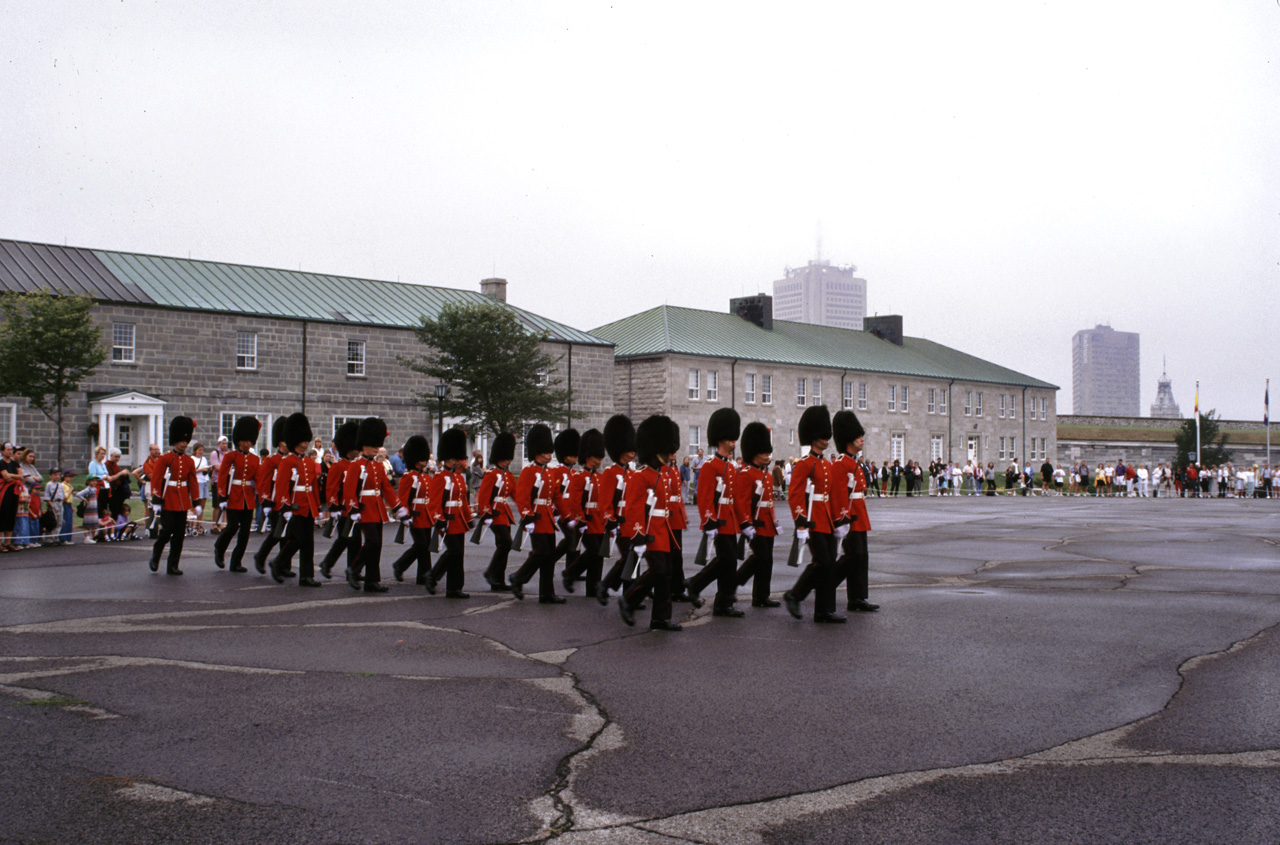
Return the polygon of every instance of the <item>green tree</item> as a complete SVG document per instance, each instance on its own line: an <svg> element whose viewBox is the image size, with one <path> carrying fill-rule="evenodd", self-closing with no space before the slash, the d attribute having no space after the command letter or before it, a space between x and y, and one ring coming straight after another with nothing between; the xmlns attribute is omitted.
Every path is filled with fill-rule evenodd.
<svg viewBox="0 0 1280 845"><path fill-rule="evenodd" d="M451 303L443 307L435 320L424 316L415 331L418 340L436 352L415 358L400 356L399 363L451 388L443 407L448 416L462 419L465 426L495 434L507 431L520 435L522 423L570 417L571 390L551 373L560 359L545 352L541 345L547 335L532 333L513 310L494 302L466 304ZM415 394L415 402L433 411L440 405L433 388Z"/></svg>
<svg viewBox="0 0 1280 845"><path fill-rule="evenodd" d="M0 327L0 377L7 393L25 398L55 424L57 431L57 464L63 464L63 410L69 397L107 356L100 329L92 320L93 298L86 296L57 295L48 290L41 289L27 293L4 296L0 301L0 310L6 319Z"/></svg>
<svg viewBox="0 0 1280 845"><path fill-rule="evenodd" d="M1201 464L1205 466L1220 466L1229 462L1233 453L1226 448L1228 436L1220 431L1216 409L1201 415L1200 426L1200 450ZM1177 469L1182 470L1195 461L1197 440L1196 429L1196 421L1194 417L1185 420L1175 436L1176 454L1174 464Z"/></svg>

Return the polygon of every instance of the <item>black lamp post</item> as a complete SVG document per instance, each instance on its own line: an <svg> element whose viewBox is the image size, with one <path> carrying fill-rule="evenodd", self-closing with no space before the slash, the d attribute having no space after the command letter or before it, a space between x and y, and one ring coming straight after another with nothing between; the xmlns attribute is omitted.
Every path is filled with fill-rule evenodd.
<svg viewBox="0 0 1280 845"><path fill-rule="evenodd" d="M439 434L442 435L444 430L444 401L448 394L450 389L449 384L441 382L435 385L435 391L439 404ZM439 437L436 438L438 443Z"/></svg>

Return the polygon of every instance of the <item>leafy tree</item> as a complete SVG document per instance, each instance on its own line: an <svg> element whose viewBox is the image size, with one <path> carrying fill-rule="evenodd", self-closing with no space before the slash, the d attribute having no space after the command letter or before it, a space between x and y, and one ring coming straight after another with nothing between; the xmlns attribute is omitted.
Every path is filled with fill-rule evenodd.
<svg viewBox="0 0 1280 845"><path fill-rule="evenodd" d="M63 464L63 410L70 394L79 390L81 382L107 357L100 330L92 320L93 298L86 296L57 295L48 290L41 289L27 293L3 296L0 303L5 322L0 327L0 376L7 393L26 398L31 406L39 410L57 426L57 464Z"/></svg>
<svg viewBox="0 0 1280 845"><path fill-rule="evenodd" d="M560 359L545 352L541 345L547 335L531 333L514 311L495 302L467 304L452 303L444 306L435 320L424 317L414 332L421 343L435 350L436 354L413 358L400 356L399 363L451 388L444 402L444 413L463 420L465 426L496 434L506 430L520 436L522 423L570 417L568 410L572 389L560 389L561 380L550 374ZM437 409L440 402L433 389L415 394L415 402L431 410Z"/></svg>
<svg viewBox="0 0 1280 845"><path fill-rule="evenodd" d="M1200 428L1200 448L1201 464L1205 466L1220 466L1230 462L1233 453L1226 448L1227 435L1221 432L1215 409L1201 415ZM1196 421L1194 417L1185 420L1175 436L1175 443L1177 451L1174 464L1177 469L1184 469L1196 460Z"/></svg>

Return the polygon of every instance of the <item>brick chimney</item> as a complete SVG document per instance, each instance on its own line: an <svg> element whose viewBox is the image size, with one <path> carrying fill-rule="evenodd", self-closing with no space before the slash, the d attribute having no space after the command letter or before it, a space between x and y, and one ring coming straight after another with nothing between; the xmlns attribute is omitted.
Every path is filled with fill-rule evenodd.
<svg viewBox="0 0 1280 845"><path fill-rule="evenodd" d="M506 298L507 280L500 278L488 278L481 280L480 287L483 294L492 298L501 303L506 303Z"/></svg>

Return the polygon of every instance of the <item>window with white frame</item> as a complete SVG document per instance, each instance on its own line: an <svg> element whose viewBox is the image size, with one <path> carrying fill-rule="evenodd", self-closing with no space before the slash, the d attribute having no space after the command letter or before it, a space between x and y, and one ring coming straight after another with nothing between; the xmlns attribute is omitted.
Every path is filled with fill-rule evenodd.
<svg viewBox="0 0 1280 845"><path fill-rule="evenodd" d="M980 390L976 395L975 410L975 416L979 417L983 416L982 406L983 400L983 394Z"/></svg>
<svg viewBox="0 0 1280 845"><path fill-rule="evenodd" d="M1009 438L1008 455L1009 459L1013 460L1017 458L1016 437L1010 436Z"/></svg>
<svg viewBox="0 0 1280 845"><path fill-rule="evenodd" d="M900 392L900 409L901 413L908 413L909 411L908 389L906 385L902 385Z"/></svg>
<svg viewBox="0 0 1280 845"><path fill-rule="evenodd" d="M822 405L822 380L819 378L814 378L812 386L812 405Z"/></svg>
<svg viewBox="0 0 1280 845"><path fill-rule="evenodd" d="M15 442L16 422L16 404L10 403L0 404L0 442Z"/></svg>
<svg viewBox="0 0 1280 845"><path fill-rule="evenodd" d="M237 332L236 339L236 369L251 370L256 369L257 357L257 333L251 332Z"/></svg>
<svg viewBox="0 0 1280 845"><path fill-rule="evenodd" d="M864 382L860 382L858 385L858 410L867 410L869 398L868 384Z"/></svg>
<svg viewBox="0 0 1280 845"><path fill-rule="evenodd" d="M796 429L791 429L789 433L789 445L794 445L796 438Z"/></svg>
<svg viewBox="0 0 1280 845"><path fill-rule="evenodd" d="M902 433L896 433L891 435L891 459L900 461L905 460L905 435Z"/></svg>
<svg viewBox="0 0 1280 845"><path fill-rule="evenodd" d="M765 375L761 377L761 405L772 405L772 376Z"/></svg>
<svg viewBox="0 0 1280 845"><path fill-rule="evenodd" d="M744 374L744 402L747 404L754 404L756 401L756 375L752 373Z"/></svg>
<svg viewBox="0 0 1280 845"><path fill-rule="evenodd" d="M999 439L998 458L1002 460L1006 458L1006 437L1002 436Z"/></svg>
<svg viewBox="0 0 1280 845"><path fill-rule="evenodd" d="M998 417L1002 419L1005 417L1006 401L1006 395L1000 393L998 405Z"/></svg>
<svg viewBox="0 0 1280 845"><path fill-rule="evenodd" d="M697 369L690 369L688 373L688 398L691 400L700 400L700 371Z"/></svg>
<svg viewBox="0 0 1280 845"><path fill-rule="evenodd" d="M688 454L691 456L696 455L697 451L701 444L700 425L691 425L689 428L689 435Z"/></svg>
<svg viewBox="0 0 1280 845"><path fill-rule="evenodd" d="M535 386L544 388L550 386L550 375L548 367L540 367L535 372Z"/></svg>
<svg viewBox="0 0 1280 845"><path fill-rule="evenodd" d="M1040 460L1047 460L1047 438L1040 438Z"/></svg>
<svg viewBox="0 0 1280 845"><path fill-rule="evenodd" d="M895 385L888 385L887 411L891 413L896 412L897 402L897 389Z"/></svg>
<svg viewBox="0 0 1280 845"><path fill-rule="evenodd" d="M1041 420L1047 420L1047 400L1045 397L1041 397L1039 401L1040 417Z"/></svg>
<svg viewBox="0 0 1280 845"><path fill-rule="evenodd" d="M935 434L930 437L930 460L941 460L943 456L943 435Z"/></svg>
<svg viewBox="0 0 1280 845"><path fill-rule="evenodd" d="M706 399L709 403L718 401L718 371L707 371Z"/></svg>
<svg viewBox="0 0 1280 845"><path fill-rule="evenodd" d="M797 386L796 390L797 394L797 406L805 406L807 403L807 379L803 377L797 379Z"/></svg>
<svg viewBox="0 0 1280 845"><path fill-rule="evenodd" d="M1016 419L1016 397L1012 394L1008 396L1009 402L1009 406L1008 410L1010 419Z"/></svg>
<svg viewBox="0 0 1280 845"><path fill-rule="evenodd" d="M364 341L348 340L347 347L347 373L349 377L364 377L366 373L366 350Z"/></svg>
<svg viewBox="0 0 1280 845"><path fill-rule="evenodd" d="M847 410L852 410L854 401L853 396L853 382L844 382L843 387L843 395L842 400L843 408Z"/></svg>
<svg viewBox="0 0 1280 845"><path fill-rule="evenodd" d="M932 414L936 413L936 388L928 388L927 393L927 413Z"/></svg>
<svg viewBox="0 0 1280 845"><path fill-rule="evenodd" d="M939 394L939 414L945 415L947 413L948 389L940 389Z"/></svg>
<svg viewBox="0 0 1280 845"><path fill-rule="evenodd" d="M964 396L964 407L963 411L965 416L972 416L972 391L965 391Z"/></svg>
<svg viewBox="0 0 1280 845"><path fill-rule="evenodd" d="M117 363L135 363L135 325L126 323L112 323L112 362Z"/></svg>

